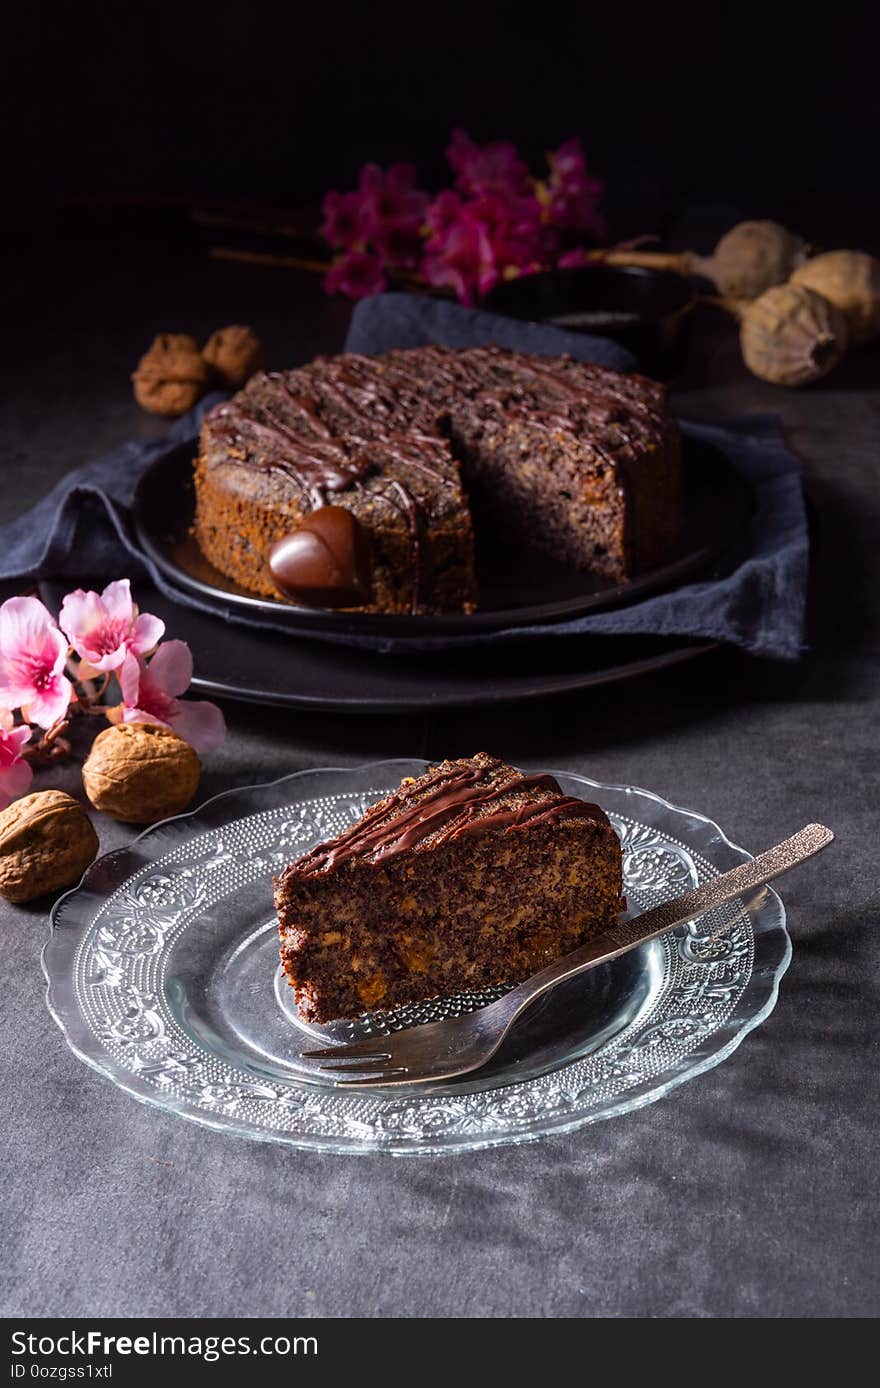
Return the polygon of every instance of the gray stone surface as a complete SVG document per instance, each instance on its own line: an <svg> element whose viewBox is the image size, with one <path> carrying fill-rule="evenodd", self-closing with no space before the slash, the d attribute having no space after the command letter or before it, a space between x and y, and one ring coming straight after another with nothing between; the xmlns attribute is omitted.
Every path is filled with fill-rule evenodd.
<svg viewBox="0 0 880 1388"><path fill-rule="evenodd" d="M636 1316L868 1316L878 1312L877 961L878 558L880 421L877 353L852 361L829 384L807 392L775 391L744 376L729 324L708 315L677 401L681 412L708 420L749 410L781 412L791 442L804 456L817 530L809 654L798 666L771 666L726 652L633 684L536 707L431 719L312 717L227 705L230 739L208 762L200 796L305 767L408 755L454 755L485 747L517 762L583 771L601 779L636 782L717 819L734 840L756 851L813 818L829 822L839 837L832 849L781 884L796 950L774 1015L723 1065L636 1114L528 1145L437 1160L323 1156L225 1138L138 1104L73 1058L45 1009L39 955L47 929L45 909L0 906L1 1123L0 1310L7 1315ZM48 343L13 304L25 351L5 382L2 515L12 515L86 455L161 428L132 405L126 376L154 330L208 331L222 322L251 321L267 335L271 360L280 366L341 343L347 314L309 278L197 265L145 276L124 268L92 273L56 298L54 330ZM100 820L102 850L127 841L125 828ZM72 766L40 783L76 787Z"/></svg>

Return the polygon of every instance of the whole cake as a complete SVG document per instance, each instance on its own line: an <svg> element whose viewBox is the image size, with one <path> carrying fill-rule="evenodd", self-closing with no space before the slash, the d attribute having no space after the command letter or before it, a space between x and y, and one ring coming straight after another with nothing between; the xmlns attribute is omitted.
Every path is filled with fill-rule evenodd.
<svg viewBox="0 0 880 1388"><path fill-rule="evenodd" d="M526 977L613 924L622 905L621 844L604 812L596 805L565 795L551 775L525 775L487 754L441 763L372 806L354 826L293 862L274 883L283 967L303 1017L321 1022Z"/></svg>
<svg viewBox="0 0 880 1388"><path fill-rule="evenodd" d="M196 502L194 533L205 556L223 573L253 593L314 605L400 613L473 611L478 599L474 568L474 513L478 534L491 532L618 580L659 563L678 539L681 506L678 433L661 384L570 359L522 355L495 347L456 350L427 345L369 358L353 354L322 358L294 371L256 375L234 398L215 407L204 419L195 476Z"/></svg>

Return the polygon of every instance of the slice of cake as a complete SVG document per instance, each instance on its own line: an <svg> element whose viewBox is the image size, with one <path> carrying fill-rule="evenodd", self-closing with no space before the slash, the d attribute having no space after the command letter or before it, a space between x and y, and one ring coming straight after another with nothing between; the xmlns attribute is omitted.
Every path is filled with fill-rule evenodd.
<svg viewBox="0 0 880 1388"><path fill-rule="evenodd" d="M471 758L443 762L417 779L408 779L341 835L310 850L274 881L283 966L304 1019L322 1022L527 977L613 923L622 904L621 844L604 812L596 805L564 794L553 776L525 774L482 752Z"/></svg>

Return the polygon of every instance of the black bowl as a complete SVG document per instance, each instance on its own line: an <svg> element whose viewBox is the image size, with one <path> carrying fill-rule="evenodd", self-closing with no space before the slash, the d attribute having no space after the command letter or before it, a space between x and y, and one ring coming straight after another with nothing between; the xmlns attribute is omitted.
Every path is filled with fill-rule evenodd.
<svg viewBox="0 0 880 1388"><path fill-rule="evenodd" d="M674 273L638 267L595 265L536 273L500 283L485 298L482 306L490 311L526 321L542 321L564 329L612 338L635 354L642 371L666 379L682 367L687 350L692 309L697 297L690 280Z"/></svg>

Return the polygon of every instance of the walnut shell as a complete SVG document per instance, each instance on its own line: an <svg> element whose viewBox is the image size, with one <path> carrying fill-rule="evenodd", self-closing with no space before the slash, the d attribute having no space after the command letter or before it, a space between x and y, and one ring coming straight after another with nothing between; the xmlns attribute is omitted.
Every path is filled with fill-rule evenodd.
<svg viewBox="0 0 880 1388"><path fill-rule="evenodd" d="M160 334L154 340L147 352L143 355L133 376L135 398L142 408L152 413L168 416L180 416L194 406L207 388L210 380L210 370L199 351L197 341L188 334Z"/></svg>
<svg viewBox="0 0 880 1388"><path fill-rule="evenodd" d="M804 244L787 229L776 223L764 220L740 222L719 240L709 265L710 274L721 294L730 298L755 299L767 289L788 279L792 272L805 258Z"/></svg>
<svg viewBox="0 0 880 1388"><path fill-rule="evenodd" d="M790 283L774 287L746 306L741 318L740 341L745 364L753 374L773 384L797 386L809 383L827 374L840 360L847 346L846 322L840 311L820 295L803 286Z"/></svg>
<svg viewBox="0 0 880 1388"><path fill-rule="evenodd" d="M200 762L192 748L166 727L142 723L113 725L99 734L83 767L83 783L88 798L97 809L120 821L131 823L150 823L180 813L189 805L199 785Z"/></svg>
<svg viewBox="0 0 880 1388"><path fill-rule="evenodd" d="M241 388L254 374L265 367L265 355L262 343L250 327L238 325L232 325L217 330L211 335L202 351L202 356L213 371L217 379L225 388L233 390Z"/></svg>
<svg viewBox="0 0 880 1388"><path fill-rule="evenodd" d="M98 852L98 836L83 807L68 794L54 789L30 794L16 801L0 814L0 896L12 902L23 903L77 883Z"/></svg>
<svg viewBox="0 0 880 1388"><path fill-rule="evenodd" d="M880 334L880 261L864 252L840 250L818 255L797 268L791 277L792 283L803 285L820 294L842 312L847 321L850 342L855 345Z"/></svg>

